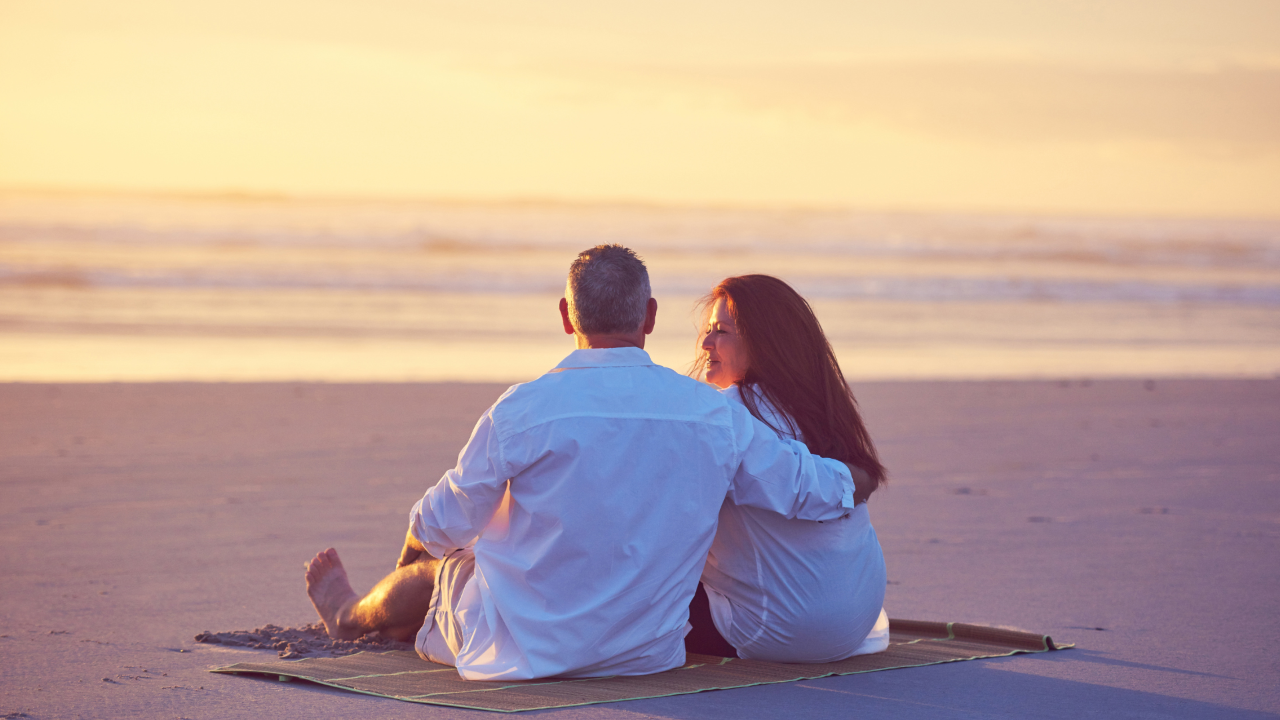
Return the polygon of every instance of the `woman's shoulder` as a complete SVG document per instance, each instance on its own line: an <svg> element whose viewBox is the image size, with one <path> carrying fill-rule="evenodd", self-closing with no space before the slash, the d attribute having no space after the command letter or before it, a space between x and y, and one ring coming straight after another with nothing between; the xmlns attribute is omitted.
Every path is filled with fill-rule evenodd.
<svg viewBox="0 0 1280 720"><path fill-rule="evenodd" d="M795 423L789 416L777 409L759 389L756 385L745 386L745 392L751 393L753 404L759 414L759 418L780 432L780 435L804 442ZM736 383L719 391L730 400L744 406L748 406L744 397L744 387Z"/></svg>
<svg viewBox="0 0 1280 720"><path fill-rule="evenodd" d="M718 391L725 397L740 404L745 404L742 397L742 393L740 385L736 383Z"/></svg>

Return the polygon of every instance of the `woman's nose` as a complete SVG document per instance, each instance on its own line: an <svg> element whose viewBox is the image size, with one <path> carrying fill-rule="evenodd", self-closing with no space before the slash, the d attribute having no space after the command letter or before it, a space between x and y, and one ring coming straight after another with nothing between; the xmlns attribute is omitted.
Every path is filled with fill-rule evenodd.
<svg viewBox="0 0 1280 720"><path fill-rule="evenodd" d="M701 344L701 347L704 349L709 350L713 348L714 344L712 341L712 333L709 331L704 334Z"/></svg>

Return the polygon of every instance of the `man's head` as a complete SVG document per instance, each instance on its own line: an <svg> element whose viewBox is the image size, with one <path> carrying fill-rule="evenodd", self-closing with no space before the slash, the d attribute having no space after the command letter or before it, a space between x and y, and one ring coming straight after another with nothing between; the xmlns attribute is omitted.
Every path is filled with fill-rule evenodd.
<svg viewBox="0 0 1280 720"><path fill-rule="evenodd" d="M643 336L651 332L656 314L656 302L652 299L648 275L643 261L631 250L619 245L600 245L580 253L570 268L565 297L561 302L561 312L566 332L579 336L579 346L583 347L582 339L608 338L633 339L638 336L640 342L622 342L643 347ZM585 347L599 346L592 342Z"/></svg>

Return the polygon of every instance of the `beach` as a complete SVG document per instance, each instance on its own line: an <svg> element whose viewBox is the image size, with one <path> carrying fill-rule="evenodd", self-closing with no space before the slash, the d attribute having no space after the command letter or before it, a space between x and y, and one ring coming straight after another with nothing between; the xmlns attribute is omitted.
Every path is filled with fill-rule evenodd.
<svg viewBox="0 0 1280 720"><path fill-rule="evenodd" d="M998 625L1042 632L1078 647L1065 651L536 713L568 718L911 717L1274 717L1279 708L1280 578L1274 558L1280 543L1280 381L1272 379L1169 379L1154 376L1116 379L855 382L854 388L892 479L870 506L889 567L886 607L891 617ZM301 625L316 620L303 589L302 566L318 549L337 547L359 591L393 568L412 503L451 465L477 417L506 387L495 383L12 383L0 385L0 547L6 588L0 649L5 668L0 709L8 717L253 717L280 716L479 717L477 712L404 703L313 686L210 674L210 667L277 658L275 652L195 643L199 632Z"/></svg>
<svg viewBox="0 0 1280 720"><path fill-rule="evenodd" d="M190 3L0 2L0 611L0 718L480 717L479 711L391 699L490 698L467 707L556 706L533 714L587 719L1280 717L1280 157L1280 3L949 3L641 3ZM654 364L717 384L731 368L742 383L793 384L829 356L842 376L821 378L826 394L849 383L890 478L868 507L887 559L886 613L899 622L886 654L794 669L711 661L656 677L489 690L438 669L424 685L408 645L372 634L347 642L328 638L305 591L304 564L332 546L361 594L396 567L412 506L453 466L480 416L508 388L552 372L576 346L604 324L560 314L560 302L619 315L624 306L566 279L586 250L622 245L645 266L596 276L658 314L651 333L633 334ZM383 696L348 693L258 664L320 655L347 657L321 666ZM734 278L764 275L787 284L804 302L734 298ZM670 692L831 671L846 675L670 697ZM647 699L576 707L614 686ZM243 662L265 677L209 672ZM616 627L575 633L606 644ZM1035 652L991 659L994 646ZM547 618L567 617L545 591ZM614 562L596 584L618 586ZM808 340L775 340L802 327Z"/></svg>

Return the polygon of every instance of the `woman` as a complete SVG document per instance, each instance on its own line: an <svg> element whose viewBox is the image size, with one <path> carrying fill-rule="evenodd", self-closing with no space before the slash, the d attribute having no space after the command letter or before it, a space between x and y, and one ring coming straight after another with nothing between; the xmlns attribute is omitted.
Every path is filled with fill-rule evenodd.
<svg viewBox="0 0 1280 720"><path fill-rule="evenodd" d="M724 279L706 298L707 322L692 375L717 386L780 434L804 442L814 454L841 460L863 471L855 474L855 508L841 519L824 523L789 519L766 511L725 503L720 511L718 528L691 611L692 630L686 640L687 651L783 662L828 662L885 649L888 644L888 622L882 608L886 582L884 559L865 502L886 477L834 355L809 304L786 283L767 275L746 275Z"/></svg>

